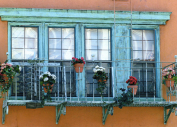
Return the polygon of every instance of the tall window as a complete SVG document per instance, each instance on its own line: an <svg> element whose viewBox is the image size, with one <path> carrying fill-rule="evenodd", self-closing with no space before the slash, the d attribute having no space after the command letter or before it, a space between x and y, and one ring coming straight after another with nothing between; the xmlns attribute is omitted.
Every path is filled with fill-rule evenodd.
<svg viewBox="0 0 177 127"><path fill-rule="evenodd" d="M109 77L109 79L111 79L110 76L111 58L111 52L110 33L110 29L85 29L85 54L87 63L86 67L86 82L87 96L93 96L93 92L94 92L94 96L100 96L96 89L98 86L97 81L92 79L93 75L93 67L97 65L101 66L106 68L106 72ZM107 82L107 86L104 92L104 96L111 96L111 87L110 82Z"/></svg>
<svg viewBox="0 0 177 127"><path fill-rule="evenodd" d="M75 77L73 67L71 66L71 62L70 62L75 53L74 51L75 39L75 32L74 28L50 28L48 29L49 37L48 41L49 45L49 62L55 62L60 63L61 66L65 66L66 71L66 75L67 79L66 82L68 94L71 92L71 96L75 96L76 95L75 80L74 81ZM61 88L56 88L59 86L55 85L55 87L53 90L53 95L57 94L57 93L59 89L59 92L60 96L64 96L64 85L59 85L60 87ZM63 68L61 68L59 74L56 73L54 69L49 68L49 71L55 74L55 75L59 75L59 79L60 79L62 79L63 76L62 73ZM62 82L62 80L60 80L59 83L60 84L64 84ZM68 96L70 96L69 94Z"/></svg>
<svg viewBox="0 0 177 127"><path fill-rule="evenodd" d="M12 32L11 36L12 42L12 59L33 59L38 57L38 28L34 27L12 27Z"/></svg>
<svg viewBox="0 0 177 127"><path fill-rule="evenodd" d="M154 95L155 89L155 63L152 61L155 61L155 35L154 30L132 30L132 45L133 49L132 53L133 61L133 74L139 81L138 86L139 84L138 92L137 96L150 96Z"/></svg>

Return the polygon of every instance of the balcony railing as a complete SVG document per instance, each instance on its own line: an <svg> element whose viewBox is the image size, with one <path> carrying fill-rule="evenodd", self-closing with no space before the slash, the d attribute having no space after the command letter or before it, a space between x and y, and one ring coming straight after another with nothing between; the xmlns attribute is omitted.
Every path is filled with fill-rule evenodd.
<svg viewBox="0 0 177 127"><path fill-rule="evenodd" d="M127 88L126 80L131 76L135 76L138 80L138 91L136 95L133 95L134 104L152 104L156 105L165 104L176 104L177 93L176 91L177 89L172 87L168 88L163 85L162 69L166 66L171 66L169 67L175 68L175 63L169 62L160 62L158 63L153 61L137 62L126 62L128 61L111 62L109 66L106 67L106 72L108 77L107 85L102 98L96 90L97 86L97 80L92 79L93 73L93 69L97 64L104 65L104 62L96 61L86 62L83 73L75 73L72 65L66 66L62 65L56 62L50 63L46 63L45 61L40 63L14 62L10 62L14 65L19 65L22 69L20 74L16 74L16 77L14 78L14 82L6 97L7 103L12 104L24 104L28 102L36 102L41 101L44 94L43 89L39 81L39 75L46 71L49 71L57 76L57 79L52 92L52 100L44 102L47 105L54 105L58 103L64 102L73 103L88 104L112 103L114 102L113 98L121 95L120 88Z"/></svg>

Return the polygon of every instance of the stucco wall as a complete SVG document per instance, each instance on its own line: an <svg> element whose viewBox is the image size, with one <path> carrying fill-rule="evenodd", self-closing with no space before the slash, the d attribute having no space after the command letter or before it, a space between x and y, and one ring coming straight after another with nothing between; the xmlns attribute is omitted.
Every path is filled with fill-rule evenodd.
<svg viewBox="0 0 177 127"><path fill-rule="evenodd" d="M41 109L27 109L23 106L9 106L9 113L6 117L5 124L1 127L53 127L57 126L64 127L91 127L102 127L102 107L67 107L65 116L62 115L58 125L55 124L55 107L45 107ZM114 115L112 116L109 115L104 126L105 127L118 127L116 126L125 127L175 127L177 124L177 117L175 117L174 113L171 115L166 125L163 124L163 107L124 107L122 110L115 106L114 111ZM174 55L177 55L176 45L177 39L177 7L176 9L177 1L175 0L132 0L133 11L163 11L172 12L170 21L168 21L166 25L160 27L160 38L161 48L160 46L161 54L161 61L174 61ZM112 0L49 0L51 1L45 0L0 0L0 7L26 8L42 8L65 9L100 10L113 10L114 5ZM4 62L6 60L7 44L7 22L0 21L0 62ZM116 10L130 10L130 5L126 2L116 2ZM2 109L2 98L0 101L0 108ZM0 109L0 114L2 114L2 110ZM2 115L0 115L0 119L2 119Z"/></svg>

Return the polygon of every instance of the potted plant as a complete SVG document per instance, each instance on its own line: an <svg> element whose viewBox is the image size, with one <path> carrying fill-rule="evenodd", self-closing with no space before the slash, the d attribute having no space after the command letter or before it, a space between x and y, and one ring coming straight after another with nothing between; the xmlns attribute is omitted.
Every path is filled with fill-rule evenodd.
<svg viewBox="0 0 177 127"><path fill-rule="evenodd" d="M0 79L1 89L3 92L7 92L12 84L13 83L13 79L16 73L19 73L21 71L21 67L17 66L19 65L13 66L6 61L6 62L2 63L0 66Z"/></svg>
<svg viewBox="0 0 177 127"><path fill-rule="evenodd" d="M138 88L137 83L137 79L135 77L131 76L130 76L128 80L125 82L130 85L127 86L127 88L131 88L132 90L132 94L133 92L135 96L136 95L137 89Z"/></svg>
<svg viewBox="0 0 177 127"><path fill-rule="evenodd" d="M129 105L133 103L133 95L130 89L126 90L124 88L120 88L120 89L122 92L121 96L117 97L114 97L113 101L114 100L116 104L117 102L119 107L121 110L123 106L125 106Z"/></svg>
<svg viewBox="0 0 177 127"><path fill-rule="evenodd" d="M55 75L50 73L51 72L46 71L48 72L44 72L46 73L41 74L39 78L40 78L40 85L42 85L44 89L44 92L47 93L51 93L55 82L56 82L56 76Z"/></svg>
<svg viewBox="0 0 177 127"><path fill-rule="evenodd" d="M96 90L101 93L101 97L103 93L103 92L106 87L106 82L108 78L105 72L105 68L101 67L100 67L97 65L93 70L94 74L93 79L96 79L98 83L98 88Z"/></svg>
<svg viewBox="0 0 177 127"><path fill-rule="evenodd" d="M85 62L83 57L79 58L80 59L73 57L72 58L72 65L74 66L76 73L79 73L83 71L83 69Z"/></svg>
<svg viewBox="0 0 177 127"><path fill-rule="evenodd" d="M165 81L167 87L171 87L169 86L174 87L174 82L175 74L175 70L170 67L163 69L162 72L162 76L164 77Z"/></svg>

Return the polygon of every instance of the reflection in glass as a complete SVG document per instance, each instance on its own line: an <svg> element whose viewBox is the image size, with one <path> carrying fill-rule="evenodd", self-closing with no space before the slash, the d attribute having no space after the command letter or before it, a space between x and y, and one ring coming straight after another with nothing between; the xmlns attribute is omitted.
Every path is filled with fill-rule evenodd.
<svg viewBox="0 0 177 127"><path fill-rule="evenodd" d="M25 39L25 48L37 48L37 39Z"/></svg>
<svg viewBox="0 0 177 127"><path fill-rule="evenodd" d="M97 29L85 29L85 39L97 39Z"/></svg>
<svg viewBox="0 0 177 127"><path fill-rule="evenodd" d="M25 38L37 38L37 28L28 27L26 28L25 29Z"/></svg>
<svg viewBox="0 0 177 127"><path fill-rule="evenodd" d="M109 31L108 33L109 29L98 29L98 39L109 39Z"/></svg>
<svg viewBox="0 0 177 127"><path fill-rule="evenodd" d="M12 37L24 37L24 27L12 27Z"/></svg>
<svg viewBox="0 0 177 127"><path fill-rule="evenodd" d="M142 40L142 30L132 30L132 39L135 40Z"/></svg>
<svg viewBox="0 0 177 127"><path fill-rule="evenodd" d="M37 49L25 49L25 59L32 59L37 58Z"/></svg>
<svg viewBox="0 0 177 127"><path fill-rule="evenodd" d="M86 49L97 49L97 40L86 40Z"/></svg>
<svg viewBox="0 0 177 127"><path fill-rule="evenodd" d="M89 60L97 60L97 50L86 50L86 59Z"/></svg>
<svg viewBox="0 0 177 127"><path fill-rule="evenodd" d="M133 41L133 50L142 50L142 41Z"/></svg>
<svg viewBox="0 0 177 127"><path fill-rule="evenodd" d="M51 47L52 48L55 49L53 48L57 49L61 49L61 39L49 39L49 51Z"/></svg>
<svg viewBox="0 0 177 127"><path fill-rule="evenodd" d="M49 53L49 59L61 59L61 50L50 50Z"/></svg>
<svg viewBox="0 0 177 127"><path fill-rule="evenodd" d="M74 39L62 39L62 49L74 49Z"/></svg>
<svg viewBox="0 0 177 127"><path fill-rule="evenodd" d="M12 59L24 59L24 49L12 49Z"/></svg>
<svg viewBox="0 0 177 127"><path fill-rule="evenodd" d="M18 38L12 38L12 48L24 48L24 39Z"/></svg>
<svg viewBox="0 0 177 127"><path fill-rule="evenodd" d="M72 38L73 40L74 36L74 28L62 28L62 38Z"/></svg>
<svg viewBox="0 0 177 127"><path fill-rule="evenodd" d="M49 28L49 38L61 38L61 28Z"/></svg>
<svg viewBox="0 0 177 127"><path fill-rule="evenodd" d="M136 60L142 60L142 51L133 51L133 59Z"/></svg>
<svg viewBox="0 0 177 127"><path fill-rule="evenodd" d="M72 60L70 59L72 58L74 54L74 50L62 50L62 59L68 60Z"/></svg>

